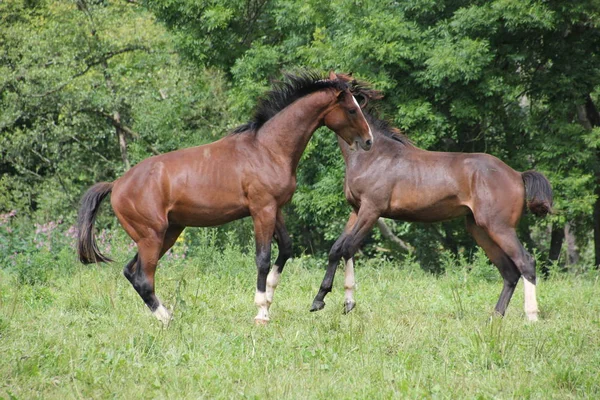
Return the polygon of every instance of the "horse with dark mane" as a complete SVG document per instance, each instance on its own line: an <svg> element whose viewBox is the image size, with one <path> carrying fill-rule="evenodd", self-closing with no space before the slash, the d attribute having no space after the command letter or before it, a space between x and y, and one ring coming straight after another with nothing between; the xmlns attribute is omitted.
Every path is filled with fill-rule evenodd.
<svg viewBox="0 0 600 400"><path fill-rule="evenodd" d="M328 79L310 71L293 75L289 74L261 99L252 120L216 142L201 146L183 149L149 158L141 162L115 181L98 183L90 188L83 197L79 215L78 252L82 263L111 261L99 252L94 237L93 226L101 201L111 192L111 205L121 225L137 245L138 252L124 268L124 274L146 304L158 319L167 325L172 316L155 294L155 273L158 261L173 245L186 226L202 227L215 226L248 216L253 218L256 245L257 283L255 302L259 310L255 319L257 323L269 322L269 308L284 265L291 254L291 241L285 227L281 208L291 199L296 187L296 170L301 156L315 130L323 125L334 131L348 146L360 145L362 149L369 150L372 142L372 134L359 105L348 89L352 78L330 72ZM270 270L271 242L273 237L278 241L279 253L274 267Z"/></svg>
<svg viewBox="0 0 600 400"><path fill-rule="evenodd" d="M467 229L503 277L504 285L495 309L503 316L519 279L523 276L525 293L524 308L529 320L537 320L538 309L535 292L536 278L535 261L522 245L516 235L516 227L526 206L535 216L544 216L551 211L553 194L550 183L541 173L533 171L517 172L494 156L480 153L470 154L427 151L416 147L396 128L365 113L375 138L371 152L353 151L344 143L338 140L346 165L345 196L353 209L344 232L334 244L329 254L329 262L324 279L310 311L317 311L324 307L324 297L331 291L336 268L341 258L345 258L345 313L354 309L354 255L362 241L380 217L406 221L436 222L465 216Z"/></svg>

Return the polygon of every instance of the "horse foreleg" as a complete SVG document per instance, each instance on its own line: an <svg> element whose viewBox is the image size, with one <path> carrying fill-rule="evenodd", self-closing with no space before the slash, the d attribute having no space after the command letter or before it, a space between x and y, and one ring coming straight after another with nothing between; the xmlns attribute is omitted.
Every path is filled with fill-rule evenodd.
<svg viewBox="0 0 600 400"><path fill-rule="evenodd" d="M349 289L351 289L345 293L351 295L350 302L345 304L345 311L348 312L353 309L355 305L353 297L354 287L354 271L352 258L363 240L372 228L379 217L379 213L367 205L363 204L358 214L352 214L346 226L349 233L345 233L336 241L331 250L329 256L329 261L326 273L319 290L314 300L310 311L316 311L324 308L325 304L324 299L327 293L331 292L337 266L342 257L348 261L346 267L351 267L347 269L347 280Z"/></svg>
<svg viewBox="0 0 600 400"><path fill-rule="evenodd" d="M286 229L284 222L282 211L278 210L277 212L275 228L275 238L278 244L278 256L273 267L271 269L267 277L266 294L268 305L272 304L273 300L274 292L278 285L280 280L280 277L286 262L291 257L292 247L292 243L289 235Z"/></svg>
<svg viewBox="0 0 600 400"><path fill-rule="evenodd" d="M270 269L271 247L271 241L275 230L277 206L268 206L251 213L254 224L256 248L257 282L255 297L255 303L258 308L258 313L255 318L256 324L266 324L269 320L269 312L270 302L266 294L267 278Z"/></svg>

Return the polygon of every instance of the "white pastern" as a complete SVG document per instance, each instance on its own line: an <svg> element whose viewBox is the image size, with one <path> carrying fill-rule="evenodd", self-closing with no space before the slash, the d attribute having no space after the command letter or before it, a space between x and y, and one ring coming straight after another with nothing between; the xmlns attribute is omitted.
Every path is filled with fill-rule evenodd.
<svg viewBox="0 0 600 400"><path fill-rule="evenodd" d="M156 310L153 313L157 319L163 323L164 325L168 325L171 320L171 315L169 311L161 304L160 304Z"/></svg>
<svg viewBox="0 0 600 400"><path fill-rule="evenodd" d="M266 297L269 308L272 302L273 302L274 292L277 287L279 283L280 279L279 267L276 264L271 270L268 275L267 280L266 293Z"/></svg>
<svg viewBox="0 0 600 400"><path fill-rule="evenodd" d="M344 282L345 294L345 301L346 303L350 302L354 302L355 279L354 272L354 266L353 259L346 260L345 271L345 278Z"/></svg>
<svg viewBox="0 0 600 400"><path fill-rule="evenodd" d="M268 322L269 320L268 303L266 294L265 292L261 292L257 290L255 296L255 303L258 308L258 313L255 319L258 322Z"/></svg>
<svg viewBox="0 0 600 400"><path fill-rule="evenodd" d="M530 321L538 321L538 307L536 297L536 285L523 278L524 286L524 310L527 316Z"/></svg>

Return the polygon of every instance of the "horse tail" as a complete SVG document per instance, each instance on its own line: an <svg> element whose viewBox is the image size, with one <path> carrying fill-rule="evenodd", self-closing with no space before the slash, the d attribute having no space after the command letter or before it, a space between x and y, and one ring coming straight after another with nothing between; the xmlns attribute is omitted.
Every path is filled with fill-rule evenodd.
<svg viewBox="0 0 600 400"><path fill-rule="evenodd" d="M547 178L542 174L532 170L521 173L521 174L525 187L525 195L526 205L532 213L538 217L543 217L552 212L553 198L553 194L551 185Z"/></svg>
<svg viewBox="0 0 600 400"><path fill-rule="evenodd" d="M78 216L78 233L77 248L80 261L84 264L113 261L111 259L101 254L97 246L93 230L93 226L102 201L112 190L113 186L113 182L102 182L94 185L86 192L82 198Z"/></svg>

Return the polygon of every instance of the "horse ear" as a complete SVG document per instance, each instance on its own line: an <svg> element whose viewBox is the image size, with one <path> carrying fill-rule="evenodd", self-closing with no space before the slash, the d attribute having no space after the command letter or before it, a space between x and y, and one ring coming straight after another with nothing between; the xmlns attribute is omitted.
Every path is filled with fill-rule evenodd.
<svg viewBox="0 0 600 400"><path fill-rule="evenodd" d="M337 78L337 76L333 70L330 70L329 75L329 79L332 80L336 80Z"/></svg>

